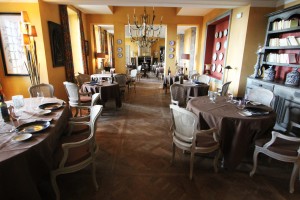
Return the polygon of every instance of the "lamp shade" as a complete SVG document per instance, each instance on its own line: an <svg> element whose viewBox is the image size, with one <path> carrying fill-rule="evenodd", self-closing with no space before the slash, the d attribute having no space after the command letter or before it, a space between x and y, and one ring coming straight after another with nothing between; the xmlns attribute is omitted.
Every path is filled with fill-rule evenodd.
<svg viewBox="0 0 300 200"><path fill-rule="evenodd" d="M27 24L31 23L30 22L28 15L26 11L21 11L22 22Z"/></svg>
<svg viewBox="0 0 300 200"><path fill-rule="evenodd" d="M181 57L181 59L189 60L190 58L190 54L182 54Z"/></svg>
<svg viewBox="0 0 300 200"><path fill-rule="evenodd" d="M232 67L228 65L229 66L227 66L223 69L232 69Z"/></svg>
<svg viewBox="0 0 300 200"><path fill-rule="evenodd" d="M96 52L95 55L96 58L105 58L105 55L107 54L103 53L100 53Z"/></svg>

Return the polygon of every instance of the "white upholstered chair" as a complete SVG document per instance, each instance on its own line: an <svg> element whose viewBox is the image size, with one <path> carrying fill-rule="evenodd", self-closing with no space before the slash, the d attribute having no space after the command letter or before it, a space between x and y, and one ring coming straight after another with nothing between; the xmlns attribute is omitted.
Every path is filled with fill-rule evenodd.
<svg viewBox="0 0 300 200"><path fill-rule="evenodd" d="M291 176L289 186L289 192L292 193L294 192L294 184L297 177L297 175L300 182L300 138L287 136L273 130L272 134L272 138L270 139L259 139L255 141L255 150L253 156L253 168L251 172L250 171L250 176L253 176L256 170L257 166L257 158L259 153L262 153L274 159L285 162L293 163L294 165Z"/></svg>
<svg viewBox="0 0 300 200"><path fill-rule="evenodd" d="M56 165L51 172L51 182L55 193L56 199L60 199L59 189L57 185L56 178L58 175L76 172L90 165L91 165L91 170L93 182L97 191L98 189L98 185L96 179L96 171L95 160L96 154L98 150L98 146L95 140L96 123L101 113L102 109L102 105L96 105L91 108L90 121L86 122L80 122L90 126L89 131L78 134L65 137L61 138L61 143L55 154L54 158Z"/></svg>
<svg viewBox="0 0 300 200"><path fill-rule="evenodd" d="M257 102L261 103L262 104L270 107L272 103L273 98L274 100L274 95L272 91L265 89L266 88L256 87L258 88L254 88L249 91L247 99L250 101Z"/></svg>
<svg viewBox="0 0 300 200"><path fill-rule="evenodd" d="M54 97L54 89L53 85L49 84L41 83L42 84L34 85L30 86L28 90L30 95L30 97L37 97L37 93L41 93L42 92L44 97Z"/></svg>
<svg viewBox="0 0 300 200"><path fill-rule="evenodd" d="M214 159L214 168L217 173L218 169L217 165L220 154L220 151L218 139L215 127L208 130L198 130L198 124L199 120L197 116L193 113L185 109L175 105L170 105L172 116L174 123L173 139L172 148L172 158L171 162L173 165L175 154L175 149L176 147L190 152L190 172L189 176L191 180L193 176L193 171L194 153L211 153L216 151L217 153Z"/></svg>
<svg viewBox="0 0 300 200"><path fill-rule="evenodd" d="M134 86L134 90L136 93L136 87L137 73L137 69L134 69L130 71L130 74L128 78L129 81L127 82L128 86L128 93L129 91L131 86L133 85Z"/></svg>
<svg viewBox="0 0 300 200"><path fill-rule="evenodd" d="M210 77L206 75L203 74L198 77L198 81L206 84L209 84L210 80Z"/></svg>
<svg viewBox="0 0 300 200"><path fill-rule="evenodd" d="M69 101L69 105L70 109L73 108L75 108L76 112L74 116L76 116L78 115L79 107L77 106L90 106L92 98L91 99L90 93L87 93L81 92L80 88L75 83L67 82L63 82L64 86L66 90Z"/></svg>

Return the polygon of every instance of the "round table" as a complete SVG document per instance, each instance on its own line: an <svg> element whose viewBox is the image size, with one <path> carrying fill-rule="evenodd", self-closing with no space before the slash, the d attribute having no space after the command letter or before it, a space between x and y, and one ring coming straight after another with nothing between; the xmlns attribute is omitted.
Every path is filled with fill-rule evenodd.
<svg viewBox="0 0 300 200"><path fill-rule="evenodd" d="M190 100L187 105L187 109L196 114L199 118L199 129L207 129L213 127L217 127L220 138L221 149L224 157L224 167L230 169L234 169L241 161L246 154L249 148L254 141L259 138L271 136L271 132L275 124L276 118L276 113L269 107L267 107L262 105L258 106L271 112L267 115L257 116L243 116L239 114L239 110L235 104L227 102L226 101L225 97L218 96L216 102L217 103L212 103L207 96L203 97L197 97Z"/></svg>

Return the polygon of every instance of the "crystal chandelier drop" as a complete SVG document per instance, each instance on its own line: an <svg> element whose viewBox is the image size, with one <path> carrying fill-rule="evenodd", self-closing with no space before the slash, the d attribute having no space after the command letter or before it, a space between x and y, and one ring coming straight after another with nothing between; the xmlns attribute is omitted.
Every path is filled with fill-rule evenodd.
<svg viewBox="0 0 300 200"><path fill-rule="evenodd" d="M160 25L158 26L153 25L155 19L154 6L153 9L153 14L152 16L147 14L146 11L146 7L144 7L144 12L139 21L135 14L135 10L134 8L133 23L135 24L131 25L130 22L129 16L128 14L128 19L129 33L131 38L131 42L135 42L140 47L145 47L150 48L153 44L159 40L160 35L162 27L162 18L164 17L161 17Z"/></svg>

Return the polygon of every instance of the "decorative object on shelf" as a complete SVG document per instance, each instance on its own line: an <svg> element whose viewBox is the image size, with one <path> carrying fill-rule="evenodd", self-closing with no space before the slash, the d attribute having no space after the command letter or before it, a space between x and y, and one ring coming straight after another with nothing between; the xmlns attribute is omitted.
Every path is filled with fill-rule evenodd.
<svg viewBox="0 0 300 200"><path fill-rule="evenodd" d="M205 74L209 75L210 73L211 64L205 64Z"/></svg>
<svg viewBox="0 0 300 200"><path fill-rule="evenodd" d="M21 14L22 18L21 27L21 31L23 34L23 39L25 50L27 61L25 64L29 74L30 80L32 85L36 85L40 84L40 66L39 66L37 58L36 45L34 38L35 37L37 37L37 32L36 34L35 26L31 25L30 22L28 15L26 11L22 11Z"/></svg>
<svg viewBox="0 0 300 200"><path fill-rule="evenodd" d="M160 35L162 27L162 17L161 16L160 25L156 26L154 24L155 17L154 8L153 6L153 14L152 16L147 14L146 11L146 7L144 7L144 11L143 15L141 15L140 19L141 19L140 23L137 16L136 18L135 11L135 9L134 8L133 21L133 25L130 24L129 14L128 16L128 20L129 32L131 40L131 42L135 42L139 47L150 47L156 42L159 40Z"/></svg>
<svg viewBox="0 0 300 200"><path fill-rule="evenodd" d="M122 52L123 49L120 47L118 47L117 51L120 52Z"/></svg>
<svg viewBox="0 0 300 200"><path fill-rule="evenodd" d="M276 73L276 72L274 68L274 66L270 66L267 70L264 71L264 78L262 79L269 81L274 81Z"/></svg>
<svg viewBox="0 0 300 200"><path fill-rule="evenodd" d="M257 53L256 51L257 57L257 61L254 67L254 74L250 75L252 76L250 77L259 78L262 76L261 64L262 58L263 53L264 55L263 48L260 44L258 47Z"/></svg>
<svg viewBox="0 0 300 200"><path fill-rule="evenodd" d="M228 29L225 29L223 33L225 37L226 36L228 35Z"/></svg>
<svg viewBox="0 0 300 200"><path fill-rule="evenodd" d="M217 68L217 72L220 73L222 72L222 64L218 64Z"/></svg>
<svg viewBox="0 0 300 200"><path fill-rule="evenodd" d="M224 56L223 52L222 54L221 52L218 57L218 58L220 61L223 60Z"/></svg>
<svg viewBox="0 0 300 200"><path fill-rule="evenodd" d="M174 46L175 45L175 41L171 40L169 43L169 45Z"/></svg>
<svg viewBox="0 0 300 200"><path fill-rule="evenodd" d="M221 30L219 33L219 38L222 38L223 36L223 32Z"/></svg>
<svg viewBox="0 0 300 200"><path fill-rule="evenodd" d="M118 39L117 42L117 44L122 44L122 40L120 39Z"/></svg>
<svg viewBox="0 0 300 200"><path fill-rule="evenodd" d="M214 73L216 69L216 64L212 64L212 69L211 69Z"/></svg>
<svg viewBox="0 0 300 200"><path fill-rule="evenodd" d="M176 50L172 47L170 48L169 49L170 52L174 52Z"/></svg>
<svg viewBox="0 0 300 200"><path fill-rule="evenodd" d="M219 51L221 47L221 42L217 42L216 45L216 50Z"/></svg>
<svg viewBox="0 0 300 200"><path fill-rule="evenodd" d="M219 33L217 31L215 34L215 38L218 38L219 37Z"/></svg>
<svg viewBox="0 0 300 200"><path fill-rule="evenodd" d="M299 85L300 73L298 72L298 68L296 67L294 67L293 70L286 75L286 79L285 83L286 85L297 86Z"/></svg>
<svg viewBox="0 0 300 200"><path fill-rule="evenodd" d="M217 57L217 53L214 53L213 56L213 60L216 61L218 56Z"/></svg>
<svg viewBox="0 0 300 200"><path fill-rule="evenodd" d="M174 54L169 54L169 58L172 59L174 58Z"/></svg>

